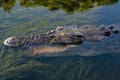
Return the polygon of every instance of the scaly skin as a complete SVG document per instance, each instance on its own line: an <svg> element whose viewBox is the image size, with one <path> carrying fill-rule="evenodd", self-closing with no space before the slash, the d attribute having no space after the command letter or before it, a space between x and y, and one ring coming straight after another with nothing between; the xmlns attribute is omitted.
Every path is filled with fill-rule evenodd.
<svg viewBox="0 0 120 80"><path fill-rule="evenodd" d="M80 44L84 42L82 41L92 41L97 42L95 41L100 41L106 36L110 36L111 33L116 33L119 31L114 29L116 27L114 26L106 27L102 26L97 28L91 25L83 25L78 28L76 27L78 26L72 25L72 26L62 27L58 27L54 30L49 31L49 32L42 34L36 34L28 36L27 36L20 38L14 37L10 37L4 41L4 44L7 46L18 46L28 44L34 44L47 43L62 44Z"/></svg>

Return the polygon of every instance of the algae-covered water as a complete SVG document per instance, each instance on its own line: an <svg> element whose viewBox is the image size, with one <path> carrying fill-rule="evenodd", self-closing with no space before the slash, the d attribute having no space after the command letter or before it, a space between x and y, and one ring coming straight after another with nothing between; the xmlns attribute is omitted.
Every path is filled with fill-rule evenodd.
<svg viewBox="0 0 120 80"><path fill-rule="evenodd" d="M120 80L120 75L119 77L120 69L120 34L116 35L117 34L114 34L104 40L100 42L84 42L83 44L79 45L67 45L65 46L44 44L31 45L27 45L16 47L8 47L3 44L4 40L9 37L11 36L15 36L19 37L33 34L42 33L49 31L58 27L59 26L64 26L77 25L78 27L85 24L89 24L93 25L97 27L101 25L103 25L107 26L112 24L116 24L120 23L120 0L63 0L11 0L0 0L0 80Z"/></svg>

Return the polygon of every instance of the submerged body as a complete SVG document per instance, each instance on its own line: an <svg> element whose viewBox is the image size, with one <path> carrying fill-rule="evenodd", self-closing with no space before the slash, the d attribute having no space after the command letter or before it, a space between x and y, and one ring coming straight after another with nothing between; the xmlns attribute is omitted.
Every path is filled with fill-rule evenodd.
<svg viewBox="0 0 120 80"><path fill-rule="evenodd" d="M10 37L4 41L4 44L8 46L18 46L28 44L33 44L48 43L63 44L80 44L84 42L82 41L101 41L103 39L105 38L103 37L110 36L111 33L117 33L118 31L119 30L115 30L115 26L106 27L102 26L97 28L91 25L86 25L80 26L78 29L77 26L73 25L72 26L62 27L58 27L54 30L52 30L43 34L36 34L32 35L19 38L15 37Z"/></svg>

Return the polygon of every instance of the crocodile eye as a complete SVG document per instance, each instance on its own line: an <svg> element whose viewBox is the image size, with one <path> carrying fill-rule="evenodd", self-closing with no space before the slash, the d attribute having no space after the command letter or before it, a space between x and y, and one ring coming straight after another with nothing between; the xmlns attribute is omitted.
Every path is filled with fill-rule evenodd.
<svg viewBox="0 0 120 80"><path fill-rule="evenodd" d="M113 25L108 28L112 30L114 27Z"/></svg>
<svg viewBox="0 0 120 80"><path fill-rule="evenodd" d="M112 33L118 34L120 32L117 30Z"/></svg>

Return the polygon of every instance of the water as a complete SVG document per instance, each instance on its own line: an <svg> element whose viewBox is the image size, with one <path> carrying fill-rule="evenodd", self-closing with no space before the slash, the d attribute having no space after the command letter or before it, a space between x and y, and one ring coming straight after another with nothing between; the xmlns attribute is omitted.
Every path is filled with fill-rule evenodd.
<svg viewBox="0 0 120 80"><path fill-rule="evenodd" d="M37 44L39 45L27 45L14 48L4 46L3 41L10 36L22 36L34 34L39 33L43 33L50 30L54 29L58 26L64 26L75 25L80 26L84 24L89 24L97 26L104 25L108 26L109 25L119 23L120 19L120 8L119 10L120 4L120 0L107 0L109 1L103 0L102 1L96 0L88 0L84 1L80 0L67 0L63 1L59 0L55 1L56 0L46 0L42 1L32 0L3 0L1 1L0 2L0 80L56 80L120 80L119 74L120 72L120 49L119 51L120 45L120 38L119 34L117 35L112 35L104 40L100 42L85 42L82 44L77 46L73 45L62 46L58 45L52 45L52 46Z"/></svg>

